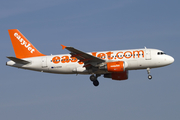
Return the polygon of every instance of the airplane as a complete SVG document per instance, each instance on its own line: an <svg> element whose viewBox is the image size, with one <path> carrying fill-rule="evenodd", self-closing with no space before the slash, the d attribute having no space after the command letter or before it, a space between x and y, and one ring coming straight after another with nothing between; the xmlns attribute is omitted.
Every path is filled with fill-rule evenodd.
<svg viewBox="0 0 180 120"><path fill-rule="evenodd" d="M100 82L96 79L102 75L106 78L110 78L113 80L117 80L119 81L128 79L128 71L133 70L146 69L148 74L148 79L152 79L152 76L150 74L150 68L156 68L166 66L171 64L174 62L174 58L166 54L162 51L157 49L152 49L144 48L140 49L118 50L112 51L90 52L87 53L79 50L73 47L69 47L61 44L62 49L66 49L71 52L69 54L53 55L45 55L38 51L25 37L17 28L8 30L10 37L14 50L16 57L6 57L11 60L7 62L6 61L6 65L19 68L48 73L65 74L90 74L90 79L93 83L94 86L98 86Z"/></svg>

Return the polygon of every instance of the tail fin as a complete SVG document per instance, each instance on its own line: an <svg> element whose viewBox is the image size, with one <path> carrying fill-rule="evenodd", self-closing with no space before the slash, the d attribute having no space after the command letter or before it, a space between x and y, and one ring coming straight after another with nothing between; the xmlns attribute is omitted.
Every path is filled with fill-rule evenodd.
<svg viewBox="0 0 180 120"><path fill-rule="evenodd" d="M22 58L36 57L39 56L45 56L45 55L41 53L28 41L18 29L12 29L8 30L10 37L15 53L16 57L21 59Z"/></svg>

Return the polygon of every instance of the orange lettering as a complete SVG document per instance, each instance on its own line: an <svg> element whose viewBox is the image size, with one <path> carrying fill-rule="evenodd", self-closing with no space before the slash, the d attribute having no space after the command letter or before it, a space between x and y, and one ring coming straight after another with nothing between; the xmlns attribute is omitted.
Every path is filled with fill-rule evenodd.
<svg viewBox="0 0 180 120"><path fill-rule="evenodd" d="M103 59L105 59L105 54L104 53L100 53L96 56Z"/></svg>
<svg viewBox="0 0 180 120"><path fill-rule="evenodd" d="M79 64L83 64L83 62L78 62Z"/></svg>
<svg viewBox="0 0 180 120"><path fill-rule="evenodd" d="M116 55L117 58L119 59L123 59L123 52L118 52ZM122 57L119 57L119 54L122 53Z"/></svg>
<svg viewBox="0 0 180 120"><path fill-rule="evenodd" d="M127 51L124 53L124 57L128 59L132 57L132 52L131 51ZM127 53L130 53L130 56L127 55Z"/></svg>
<svg viewBox="0 0 180 120"><path fill-rule="evenodd" d="M69 63L69 56L65 56L61 57L64 58L60 61L63 63Z"/></svg>
<svg viewBox="0 0 180 120"><path fill-rule="evenodd" d="M112 55L110 54L113 54L113 52L107 52L106 55L107 53L107 58L110 60L114 58L110 56Z"/></svg>
<svg viewBox="0 0 180 120"><path fill-rule="evenodd" d="M75 57L71 57L71 62L77 62L77 58Z"/></svg>
<svg viewBox="0 0 180 120"><path fill-rule="evenodd" d="M60 61L60 57L58 56L56 56L52 58L52 62L56 64L58 64Z"/></svg>
<svg viewBox="0 0 180 120"><path fill-rule="evenodd" d="M144 51L142 50L138 50L140 51L133 51L133 58L135 58L135 54L138 54L138 59L141 51L142 53L143 58L144 56Z"/></svg>
<svg viewBox="0 0 180 120"><path fill-rule="evenodd" d="M92 55L96 57L96 53L98 52L92 52Z"/></svg>

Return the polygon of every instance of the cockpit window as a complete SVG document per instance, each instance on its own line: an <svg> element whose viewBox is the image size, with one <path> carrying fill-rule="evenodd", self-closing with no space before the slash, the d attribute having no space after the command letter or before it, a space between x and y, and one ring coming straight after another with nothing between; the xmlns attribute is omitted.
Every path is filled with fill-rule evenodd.
<svg viewBox="0 0 180 120"><path fill-rule="evenodd" d="M164 55L166 53L162 52L158 52L157 55Z"/></svg>

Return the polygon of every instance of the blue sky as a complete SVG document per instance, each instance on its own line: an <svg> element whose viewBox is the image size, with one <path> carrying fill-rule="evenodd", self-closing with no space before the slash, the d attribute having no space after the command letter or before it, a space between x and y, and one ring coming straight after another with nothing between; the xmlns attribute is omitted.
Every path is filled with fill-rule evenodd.
<svg viewBox="0 0 180 120"><path fill-rule="evenodd" d="M180 91L179 62L180 57L178 57L180 33L180 9L179 7L180 1L176 0L120 0L38 0L25 1L23 0L9 0L0 2L0 27L1 37L0 52L1 66L0 73L1 77L0 84L0 119L5 120L57 120L61 119L66 120L76 120L83 119L90 120L94 119L129 120L139 120L143 119L148 120L167 120L171 119L175 120L179 120L180 104ZM19 29L38 50L45 54L59 54L70 53L66 50L62 50L60 44L71 46L86 52L95 51L143 48L143 47L160 49L164 51L175 58L175 62L171 65L162 68L152 69L150 74L154 77L150 82L147 78L147 74L146 70L130 71L128 80L124 81L115 81L101 77L99 77L100 86L94 87L89 79L89 75L64 75L50 74L24 70L19 69L6 66L5 64L8 60L5 56L15 56L7 29Z"/></svg>

